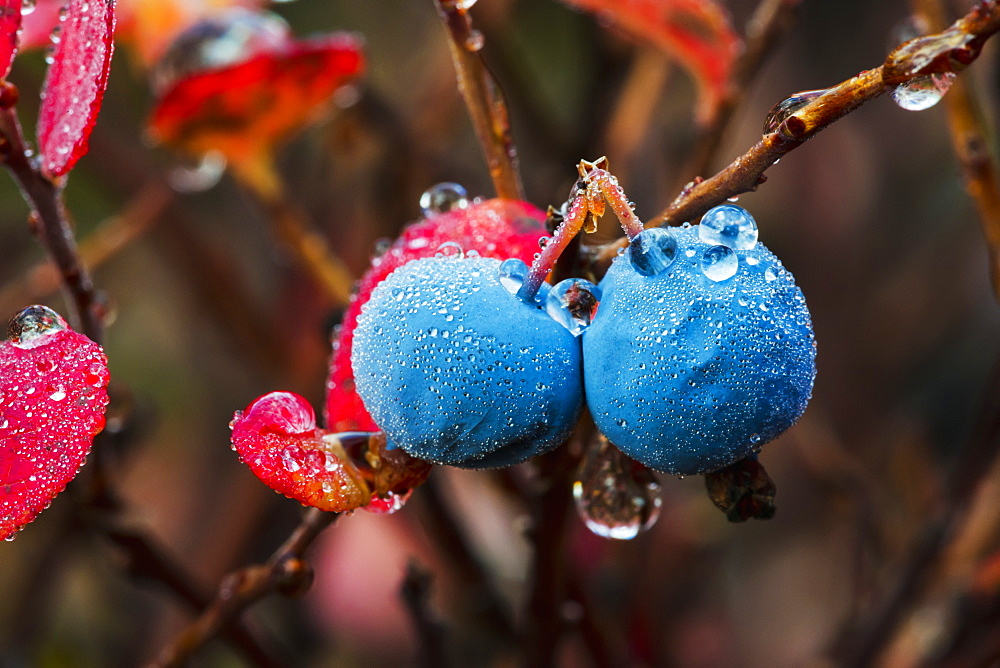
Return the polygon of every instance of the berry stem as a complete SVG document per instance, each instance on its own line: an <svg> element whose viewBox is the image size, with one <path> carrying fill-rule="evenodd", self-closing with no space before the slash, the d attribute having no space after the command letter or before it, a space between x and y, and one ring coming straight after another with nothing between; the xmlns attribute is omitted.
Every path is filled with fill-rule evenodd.
<svg viewBox="0 0 1000 668"><path fill-rule="evenodd" d="M592 187L596 188L606 201L621 224L630 242L636 236L643 231L644 226L640 219L634 214L633 206L626 197L623 190L619 184L617 178L604 168L596 166L591 166L585 178ZM581 166L589 166L584 161Z"/></svg>
<svg viewBox="0 0 1000 668"><path fill-rule="evenodd" d="M565 248L582 227L591 210L590 201L586 189L577 192L570 200L563 219L541 252L536 257L524 282L518 291L517 296L522 300L529 303L533 300L544 280L552 270L556 262Z"/></svg>

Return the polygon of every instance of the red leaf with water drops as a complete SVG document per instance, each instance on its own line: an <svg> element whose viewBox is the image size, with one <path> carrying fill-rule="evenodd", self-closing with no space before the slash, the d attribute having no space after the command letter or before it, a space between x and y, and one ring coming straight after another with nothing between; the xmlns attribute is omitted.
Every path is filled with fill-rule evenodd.
<svg viewBox="0 0 1000 668"><path fill-rule="evenodd" d="M564 0L567 4L596 13L605 21L664 50L679 62L692 75L699 87L699 117L710 117L725 94L742 42L738 34L733 30L728 12L715 0Z"/></svg>
<svg viewBox="0 0 1000 668"><path fill-rule="evenodd" d="M99 346L86 337L69 329L59 315L43 306L32 306L11 319L7 341L0 342L0 537L10 538L23 526L35 518L79 471L97 433L103 428L108 399L106 389L109 377L106 358Z"/></svg>
<svg viewBox="0 0 1000 668"><path fill-rule="evenodd" d="M21 25L22 18L21 14L22 0L0 0L0 78L5 78L9 72L18 46L18 31Z"/></svg>
<svg viewBox="0 0 1000 668"><path fill-rule="evenodd" d="M42 47L50 44L50 38L53 28L59 23L60 11L65 4L65 0L35 0L33 4L29 1L22 4L22 24L19 39L19 49L26 49Z"/></svg>
<svg viewBox="0 0 1000 668"><path fill-rule="evenodd" d="M368 299L374 287L393 271L411 260L434 256L439 246L447 242L458 243L466 252L475 251L483 256L500 259L519 258L530 264L539 247L539 239L546 234L544 214L529 203L494 199L434 215L432 210L427 218L406 228L402 234L384 253L373 259L371 266L362 278L343 319L334 343L327 385L325 416L327 428L337 431L372 431L377 429L354 388L354 376L350 360L354 329L362 306Z"/></svg>
<svg viewBox="0 0 1000 668"><path fill-rule="evenodd" d="M353 510L370 502L371 492L363 477L346 453L338 435L316 428L314 410L303 397L289 392L273 392L257 399L241 412L237 412L231 424L233 449L257 477L274 490L307 505L327 511L341 512Z"/></svg>
<svg viewBox="0 0 1000 668"><path fill-rule="evenodd" d="M57 177L67 173L81 156L86 153L90 132L96 121L107 83L113 49L114 17L114 0L69 0L63 12L51 58L45 81L38 123L38 138L43 167L52 176Z"/></svg>

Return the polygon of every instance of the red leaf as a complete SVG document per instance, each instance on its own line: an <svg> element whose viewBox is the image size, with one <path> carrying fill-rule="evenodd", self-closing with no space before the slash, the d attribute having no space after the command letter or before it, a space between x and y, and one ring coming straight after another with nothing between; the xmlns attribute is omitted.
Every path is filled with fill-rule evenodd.
<svg viewBox="0 0 1000 668"><path fill-rule="evenodd" d="M0 0L0 78L5 78L9 72L18 46L18 31L22 22L21 10L22 4L21 0Z"/></svg>
<svg viewBox="0 0 1000 668"><path fill-rule="evenodd" d="M286 392L273 392L257 399L242 412L237 412L231 424L233 449L257 477L274 490L300 502L327 511L341 512L352 510L369 503L371 496L368 486L334 434L316 428L314 412L308 402L299 395Z"/></svg>
<svg viewBox="0 0 1000 668"><path fill-rule="evenodd" d="M486 257L502 259L519 258L530 264L539 247L538 240L547 233L544 224L545 215L529 203L495 199L437 215L409 226L385 253L373 260L347 310L335 341L327 384L325 415L327 428L337 431L373 431L377 429L354 388L354 378L350 360L354 328L362 306L368 299L374 287L394 270L413 259L432 257L443 242L457 242L466 252L474 250Z"/></svg>
<svg viewBox="0 0 1000 668"><path fill-rule="evenodd" d="M699 115L710 117L725 94L742 42L732 27L727 11L714 0L564 0L567 4L596 13L613 24L669 53L688 70L699 86Z"/></svg>
<svg viewBox="0 0 1000 668"><path fill-rule="evenodd" d="M45 307L35 306L24 310L10 322L10 340L0 342L0 537L9 538L44 509L77 473L90 449L94 436L104 427L104 415L108 401L106 389L109 378L106 359L99 345L68 328L60 316Z"/></svg>
<svg viewBox="0 0 1000 668"><path fill-rule="evenodd" d="M70 0L66 6L65 17L60 24L61 32L46 76L38 124L39 147L44 167L51 176L60 176L68 172L80 157L86 153L89 135L98 114L107 83L113 49L114 17L114 0Z"/></svg>
<svg viewBox="0 0 1000 668"><path fill-rule="evenodd" d="M290 134L312 121L327 108L330 97L336 90L360 74L364 65L360 38L350 33L335 33L299 42L290 41L284 48L251 55L247 60L228 66L200 71L177 82L161 97L148 123L154 139L194 155L201 155L213 150L222 152L231 161L248 160L264 151L270 151Z"/></svg>

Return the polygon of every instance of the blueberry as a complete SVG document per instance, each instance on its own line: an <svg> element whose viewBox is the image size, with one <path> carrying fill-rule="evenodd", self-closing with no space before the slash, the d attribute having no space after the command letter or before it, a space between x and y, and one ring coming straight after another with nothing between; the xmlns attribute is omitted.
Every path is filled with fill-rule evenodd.
<svg viewBox="0 0 1000 668"><path fill-rule="evenodd" d="M355 333L352 360L357 390L370 414L392 443L414 456L432 462L472 468L488 468L515 464L561 444L572 430L582 406L582 359L580 340L546 314L538 300L524 302L500 284L499 260L481 257L453 258L417 259L396 270L375 288L362 310Z"/></svg>
<svg viewBox="0 0 1000 668"><path fill-rule="evenodd" d="M746 457L793 424L803 412L810 397L815 373L815 346L809 313L802 294L778 259L761 244L704 242L720 238L718 230L708 234L698 226L668 229L677 243L676 251L662 256L651 273L648 261L637 270L629 253L617 257L600 285L603 297L591 327L583 333L586 401L599 429L624 453L653 469L680 475L710 472ZM673 250L673 244L662 239L663 231L650 229L631 242ZM726 229L724 237L746 239ZM641 238L651 232L659 236L649 242Z"/></svg>

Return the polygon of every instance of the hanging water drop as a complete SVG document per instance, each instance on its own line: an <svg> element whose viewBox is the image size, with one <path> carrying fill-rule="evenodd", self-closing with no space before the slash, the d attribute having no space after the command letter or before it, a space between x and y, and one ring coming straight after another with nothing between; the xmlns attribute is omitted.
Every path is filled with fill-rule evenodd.
<svg viewBox="0 0 1000 668"><path fill-rule="evenodd" d="M704 253L700 261L701 270L707 278L717 282L724 281L734 276L738 268L738 259L735 252L731 248L719 245L708 248Z"/></svg>
<svg viewBox="0 0 1000 668"><path fill-rule="evenodd" d="M35 305L24 309L13 317L8 323L7 338L15 345L21 348L33 348L42 343L45 337L67 328L67 323L59 314L45 306Z"/></svg>
<svg viewBox="0 0 1000 668"><path fill-rule="evenodd" d="M573 495L578 514L590 531L601 537L628 541L653 526L658 518L661 506L660 485L652 471L631 459L612 446L604 435L599 435L584 456L573 485Z"/></svg>
<svg viewBox="0 0 1000 668"><path fill-rule="evenodd" d="M919 111L927 109L938 103L954 82L956 75L953 71L917 77L894 88L889 94L895 103L903 109L911 111Z"/></svg>
<svg viewBox="0 0 1000 668"><path fill-rule="evenodd" d="M454 210L467 208L470 204L466 189L458 183L444 182L433 186L421 194L419 204L425 219Z"/></svg>
<svg viewBox="0 0 1000 668"><path fill-rule="evenodd" d="M168 175L168 180L172 188L179 193L193 193L206 191L217 185L225 171L227 164L224 154L218 151L208 151L192 164L180 165L171 169Z"/></svg>
<svg viewBox="0 0 1000 668"><path fill-rule="evenodd" d="M482 32L478 30L472 30L466 39L464 45L467 50L473 52L481 51L485 44L485 38Z"/></svg>
<svg viewBox="0 0 1000 668"><path fill-rule="evenodd" d="M516 258L511 258L502 262L498 269L499 280L501 284L506 290L512 294L516 294L524 282L530 270L524 261Z"/></svg>
<svg viewBox="0 0 1000 668"><path fill-rule="evenodd" d="M703 215L698 231L700 239L706 243L728 247L734 250L750 250L756 247L759 233L757 225L753 217L741 207L725 204L711 209Z"/></svg>
<svg viewBox="0 0 1000 668"><path fill-rule="evenodd" d="M551 288L545 300L545 308L549 316L562 325L575 336L580 336L590 324L596 312L600 298L600 288L589 281L577 278L571 278L562 281Z"/></svg>
<svg viewBox="0 0 1000 668"><path fill-rule="evenodd" d="M34 12L37 6L37 0L22 0L21 7L21 12L22 16L30 14Z"/></svg>
<svg viewBox="0 0 1000 668"><path fill-rule="evenodd" d="M672 264L676 256L678 248L677 242L672 232L668 229L662 227L646 229L633 238L628 249L629 258L636 271L645 276L654 276L663 272Z"/></svg>
<svg viewBox="0 0 1000 668"><path fill-rule="evenodd" d="M814 99L827 92L826 88L817 90L809 90L796 93L778 103L770 110L765 118L763 129L763 134L769 134L775 132L784 120L785 120Z"/></svg>

